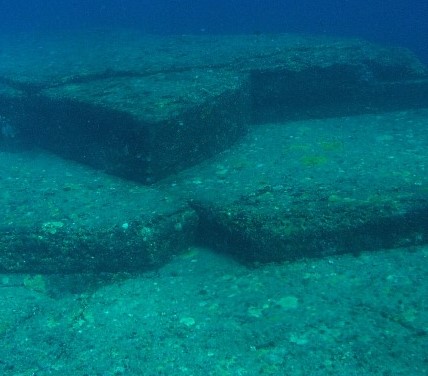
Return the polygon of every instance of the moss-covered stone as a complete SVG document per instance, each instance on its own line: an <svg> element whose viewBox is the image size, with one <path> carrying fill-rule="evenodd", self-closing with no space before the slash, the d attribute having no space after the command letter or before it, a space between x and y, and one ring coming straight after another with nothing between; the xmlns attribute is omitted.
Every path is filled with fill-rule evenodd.
<svg viewBox="0 0 428 376"><path fill-rule="evenodd" d="M60 155L84 163L115 175L145 183L151 183L201 162L228 148L246 133L251 123L331 116L428 106L428 84L425 67L409 51L377 46L358 40L334 39L284 35L152 37L130 32L116 31L112 32L74 32L69 34L2 38L0 44L3 54L0 63L0 115L7 117L19 131L20 136ZM337 148L336 144L326 143L324 149ZM320 161L312 159L311 165Z"/></svg>
<svg viewBox="0 0 428 376"><path fill-rule="evenodd" d="M162 265L174 255L186 249L193 241L197 220L196 214L182 201L157 190L130 183L60 159L54 156L35 152L18 154L2 152L0 156L0 164L3 175L2 190L0 197L0 271L7 272L55 273L80 272L133 271L142 270ZM33 289L40 285L38 277L26 278L26 286Z"/></svg>
<svg viewBox="0 0 428 376"><path fill-rule="evenodd" d="M247 262L267 262L328 255L347 252L357 253L363 251L426 243L428 239L428 196L426 188L428 176L425 171L428 162L427 145L428 110L422 110L351 117L263 125L253 129L241 143L204 166L192 169L175 177L173 189L186 195L189 190L192 206L200 216L200 239ZM219 178L215 173L219 165L226 172ZM241 166L239 170L232 168L238 160ZM327 134L332 141L324 141Z"/></svg>

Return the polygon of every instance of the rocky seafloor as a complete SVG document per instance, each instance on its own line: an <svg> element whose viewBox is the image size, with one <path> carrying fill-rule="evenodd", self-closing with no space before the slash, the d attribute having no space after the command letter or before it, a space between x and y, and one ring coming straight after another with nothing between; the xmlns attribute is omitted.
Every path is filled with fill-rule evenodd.
<svg viewBox="0 0 428 376"><path fill-rule="evenodd" d="M157 271L142 274L78 275L2 275L0 287L1 300L0 313L0 373L5 376L50 375L297 375L424 375L428 373L428 308L427 303L428 247L417 247L361 253L358 257L345 255L249 268L211 250L194 247Z"/></svg>

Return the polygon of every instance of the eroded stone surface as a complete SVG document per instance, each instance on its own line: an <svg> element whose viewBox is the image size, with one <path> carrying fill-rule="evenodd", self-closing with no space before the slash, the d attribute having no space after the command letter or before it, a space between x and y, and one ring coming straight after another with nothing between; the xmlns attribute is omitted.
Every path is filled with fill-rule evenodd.
<svg viewBox="0 0 428 376"><path fill-rule="evenodd" d="M66 158L70 158L116 175L146 183L151 183L202 161L229 147L243 136L251 123L319 117L427 106L428 90L425 67L407 50L384 48L360 41L283 35L194 37L190 36L159 38L124 32L109 33L96 32L67 35L11 38L1 40L0 81L2 88L0 92L1 115L10 118L21 130L21 136Z"/></svg>
<svg viewBox="0 0 428 376"><path fill-rule="evenodd" d="M195 213L181 201L155 189L127 182L59 158L39 152L17 153L1 152L0 157L1 174L0 211L1 224L0 231L0 271L5 272L29 272L47 273L132 271L158 267L183 250L192 242L197 219Z"/></svg>
<svg viewBox="0 0 428 376"><path fill-rule="evenodd" d="M189 197L201 220L200 234L202 239L221 249L232 252L245 261L274 261L316 256L425 243L428 239L428 158L427 149L428 110L419 110L371 115L264 125L258 126L238 145L208 163L182 173L167 183L173 191Z"/></svg>
<svg viewBox="0 0 428 376"><path fill-rule="evenodd" d="M3 270L52 272L140 270L161 264L191 243L196 232L204 242L230 250L246 261L269 261L423 243L427 240L426 134L428 113L417 108L428 107L428 87L425 67L407 50L382 48L361 41L289 36L186 37L156 38L125 32L115 34L90 33L1 40L0 91L2 190L1 245ZM127 183L45 154L14 154L7 152L26 144L36 145L109 173L147 184L167 178L151 189ZM384 111L406 109L400 113Z"/></svg>

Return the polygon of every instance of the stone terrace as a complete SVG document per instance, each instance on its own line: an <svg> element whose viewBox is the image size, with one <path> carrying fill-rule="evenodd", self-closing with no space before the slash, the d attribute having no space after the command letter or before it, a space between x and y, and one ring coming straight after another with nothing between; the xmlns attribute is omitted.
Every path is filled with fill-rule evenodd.
<svg viewBox="0 0 428 376"><path fill-rule="evenodd" d="M0 184L0 267L4 272L95 272L136 271L159 266L197 241L231 253L246 262L266 262L421 244L428 241L427 135L428 81L425 67L407 50L375 46L362 41L277 35L200 37L188 36L158 38L122 31L116 33L91 32L69 35L11 37L0 41Z"/></svg>
<svg viewBox="0 0 428 376"><path fill-rule="evenodd" d="M229 147L246 133L250 123L330 116L428 106L428 86L425 67L407 50L380 47L358 40L343 40L285 35L221 36L204 37L184 36L161 38L143 36L133 31L77 33L51 36L23 36L0 40L0 114L16 127L22 137L62 156L79 161L112 174L145 183L151 183L202 161Z"/></svg>

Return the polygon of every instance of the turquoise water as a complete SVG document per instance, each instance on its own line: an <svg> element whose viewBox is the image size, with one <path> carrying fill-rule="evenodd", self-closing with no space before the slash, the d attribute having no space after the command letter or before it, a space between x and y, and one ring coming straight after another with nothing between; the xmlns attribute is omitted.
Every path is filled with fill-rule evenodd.
<svg viewBox="0 0 428 376"><path fill-rule="evenodd" d="M126 31L83 31L2 37L0 55L0 375L422 375L427 374L428 138L428 69L412 52L354 40L292 35L197 36L161 37Z"/></svg>

